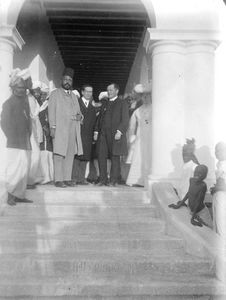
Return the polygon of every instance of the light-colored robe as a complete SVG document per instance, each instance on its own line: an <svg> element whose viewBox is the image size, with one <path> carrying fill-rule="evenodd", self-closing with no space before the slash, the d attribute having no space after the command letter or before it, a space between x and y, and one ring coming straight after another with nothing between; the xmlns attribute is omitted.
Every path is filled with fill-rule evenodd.
<svg viewBox="0 0 226 300"><path fill-rule="evenodd" d="M69 95L65 92L63 88L59 88L55 90L50 94L48 109L50 127L56 127L55 136L53 140L53 150L54 154L57 154L66 157L69 141L70 138L75 139L75 143L74 154L81 155L83 154L82 144L80 130L80 121L73 120L78 112L80 114L80 109L77 97L72 93ZM70 136L71 129L70 131L71 126L75 126L76 132L76 136Z"/></svg>
<svg viewBox="0 0 226 300"><path fill-rule="evenodd" d="M134 111L131 117L129 127L128 134L129 144L130 144L128 157L126 163L131 163L131 164L126 184L129 185L137 184L145 186L147 182L148 176L151 171L151 104L147 105L143 105Z"/></svg>
<svg viewBox="0 0 226 300"><path fill-rule="evenodd" d="M41 175L39 172L40 154L41 156L40 149L40 144L43 140L43 133L41 124L39 118L39 111L40 107L37 101L33 95L29 94L28 97L29 104L30 110L30 115L32 123L32 131L30 140L32 149L31 154L30 167L28 177L28 185L32 185L41 181Z"/></svg>
<svg viewBox="0 0 226 300"><path fill-rule="evenodd" d="M223 239L226 245L226 191L218 191L214 194L213 199L213 225L214 229ZM218 161L217 165L216 174L216 179L223 179L226 185L226 161Z"/></svg>

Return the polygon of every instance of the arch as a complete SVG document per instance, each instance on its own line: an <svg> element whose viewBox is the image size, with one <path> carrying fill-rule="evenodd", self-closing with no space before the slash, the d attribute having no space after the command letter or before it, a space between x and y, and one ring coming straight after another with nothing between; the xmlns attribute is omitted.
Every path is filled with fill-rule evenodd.
<svg viewBox="0 0 226 300"><path fill-rule="evenodd" d="M26 0L9 0L7 1L2 1L1 5L0 6L0 24L3 25L9 25L16 26L18 16L25 1Z"/></svg>
<svg viewBox="0 0 226 300"><path fill-rule="evenodd" d="M220 14L224 5L223 0L218 1L204 0L199 0L198 2L195 0L174 0L170 1L164 0L137 0L143 4L149 17L150 24L152 28L167 29L196 29L215 30L219 30L221 25ZM9 25L16 25L19 13L25 1L26 0L9 0L7 1L2 1L0 8L0 24ZM78 0L71 0L71 2L75 2Z"/></svg>

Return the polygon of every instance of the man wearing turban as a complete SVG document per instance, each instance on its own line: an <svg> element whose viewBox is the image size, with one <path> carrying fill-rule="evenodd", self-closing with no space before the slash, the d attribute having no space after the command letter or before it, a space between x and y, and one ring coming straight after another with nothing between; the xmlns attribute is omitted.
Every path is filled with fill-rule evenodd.
<svg viewBox="0 0 226 300"><path fill-rule="evenodd" d="M35 188L37 183L40 183L42 179L41 174L39 171L39 167L41 156L40 147L40 143L44 142L43 141L43 133L41 124L39 118L40 106L39 104L41 96L41 89L42 83L39 81L35 81L31 83L33 84L29 90L28 99L30 110L30 115L32 122L31 147L32 145L31 157L30 168L28 176L28 188L31 189Z"/></svg>
<svg viewBox="0 0 226 300"><path fill-rule="evenodd" d="M54 166L55 175L54 173L55 186L60 187L73 186L76 184L71 180L73 161L75 155L82 155L83 151L80 130L80 124L83 118L82 114L81 114L77 96L72 91L74 70L70 68L66 68L63 73L61 87L53 91L50 95L48 109L50 129L53 140Z"/></svg>
<svg viewBox="0 0 226 300"><path fill-rule="evenodd" d="M39 114L39 119L41 123L42 127L43 135L43 140L40 144L41 157L40 158L40 163L39 167L42 178L41 184L45 184L53 181L54 172L53 163L53 152L52 137L50 136L50 132L48 114L49 90L48 86L44 83L42 81L41 86L41 95L39 103L40 103Z"/></svg>
<svg viewBox="0 0 226 300"><path fill-rule="evenodd" d="M12 90L12 95L3 104L1 116L1 126L7 140L7 156L6 179L6 187L8 194L8 198L7 203L10 205L16 205L17 202L32 202L24 198L26 189L30 158L31 146L30 139L32 127L31 125L30 110L26 93L26 90L30 87L31 81L30 76L27 70L16 69L12 73L10 82L10 86Z"/></svg>

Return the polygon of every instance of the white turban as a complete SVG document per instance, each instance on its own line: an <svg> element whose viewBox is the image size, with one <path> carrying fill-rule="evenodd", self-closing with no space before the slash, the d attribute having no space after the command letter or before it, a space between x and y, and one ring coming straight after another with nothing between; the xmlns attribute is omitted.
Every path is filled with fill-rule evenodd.
<svg viewBox="0 0 226 300"><path fill-rule="evenodd" d="M78 97L80 98L80 93L76 90L71 91Z"/></svg>
<svg viewBox="0 0 226 300"><path fill-rule="evenodd" d="M150 93L151 91L151 83L149 84L144 85L142 84L138 84L134 86L133 91L138 94L145 93Z"/></svg>
<svg viewBox="0 0 226 300"><path fill-rule="evenodd" d="M104 91L100 93L98 97L99 101L100 101L104 98L108 98L108 92L106 91Z"/></svg>
<svg viewBox="0 0 226 300"><path fill-rule="evenodd" d="M32 84L32 88L33 90L36 89L40 88L40 90L42 86L42 82L40 81L33 81Z"/></svg>
<svg viewBox="0 0 226 300"><path fill-rule="evenodd" d="M143 93L144 91L144 86L142 84L138 84L134 86L133 91L139 94L139 93Z"/></svg>
<svg viewBox="0 0 226 300"><path fill-rule="evenodd" d="M31 77L29 70L27 69L22 70L18 68L17 68L13 70L12 71L10 76L11 80L10 78L10 82L9 86L12 87L13 87L19 82L17 81L21 79L25 80L29 78L30 77Z"/></svg>
<svg viewBox="0 0 226 300"><path fill-rule="evenodd" d="M31 77L31 75L29 69L27 68L28 69L24 69L19 72L18 75L20 77L24 80L26 80Z"/></svg>
<svg viewBox="0 0 226 300"><path fill-rule="evenodd" d="M45 83L41 83L41 92L46 93L48 94L49 92L49 88Z"/></svg>

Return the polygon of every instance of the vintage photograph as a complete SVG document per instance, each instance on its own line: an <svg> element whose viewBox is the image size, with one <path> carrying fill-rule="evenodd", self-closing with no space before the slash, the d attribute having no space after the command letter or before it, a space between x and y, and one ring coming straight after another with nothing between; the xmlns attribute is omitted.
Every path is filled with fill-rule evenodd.
<svg viewBox="0 0 226 300"><path fill-rule="evenodd" d="M0 0L0 252L0 300L217 300L226 300L226 83L226 0L9 0Z"/></svg>

